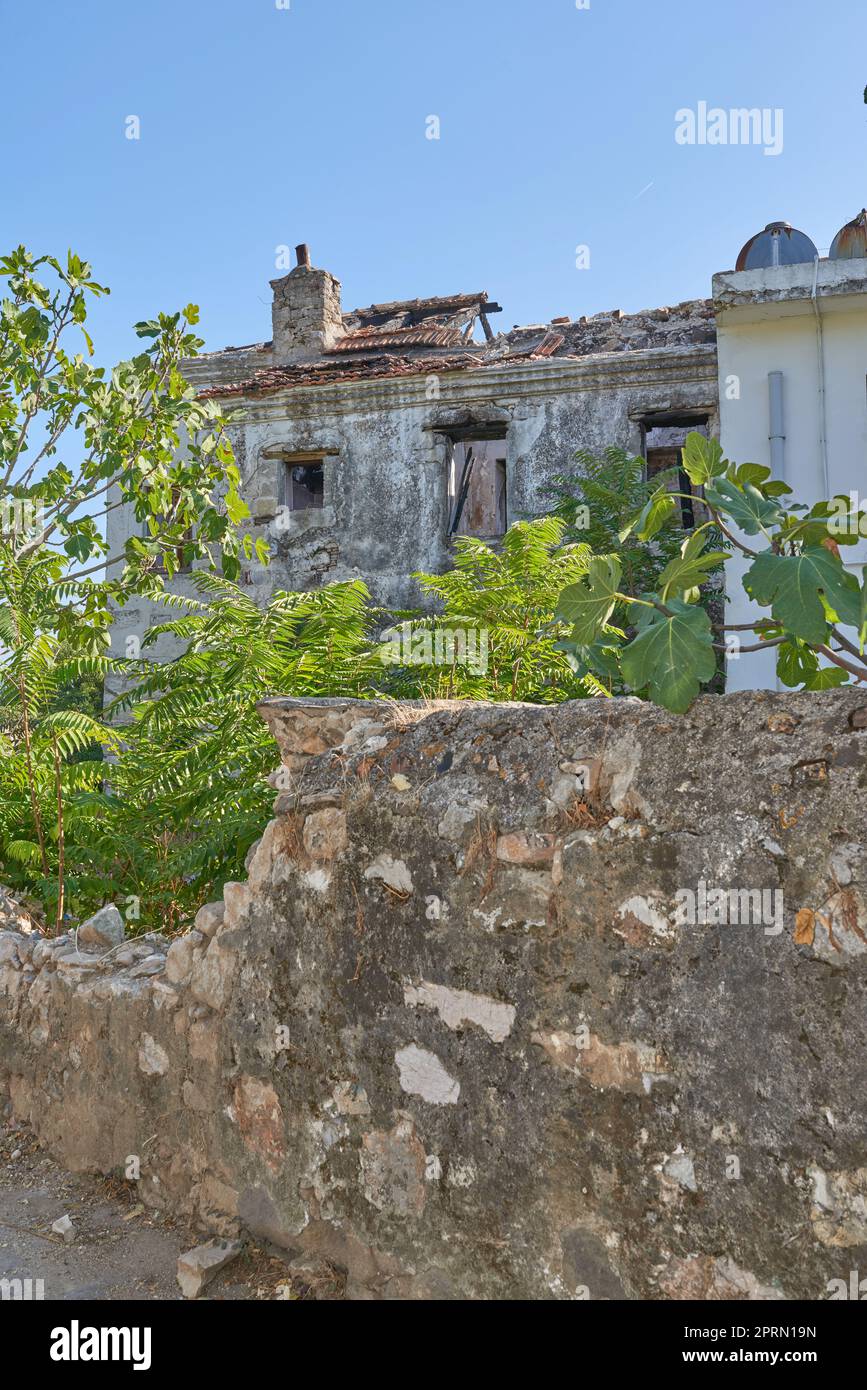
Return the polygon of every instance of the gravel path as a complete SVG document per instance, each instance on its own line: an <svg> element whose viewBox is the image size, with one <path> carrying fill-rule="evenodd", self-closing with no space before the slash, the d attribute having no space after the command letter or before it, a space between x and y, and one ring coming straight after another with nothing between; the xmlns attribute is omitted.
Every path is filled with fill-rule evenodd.
<svg viewBox="0 0 867 1390"><path fill-rule="evenodd" d="M86 1175L70 1175L53 1162L25 1129L0 1122L0 1279L43 1280L45 1300L178 1300L182 1298L176 1279L177 1256L208 1239L204 1235L137 1204L134 1185ZM271 1253L251 1247L216 1279L202 1297L219 1300L269 1300L288 1297L303 1300L316 1295L292 1277L284 1262ZM72 1219L75 1238L68 1244L50 1230L53 1222L66 1215ZM278 1287L289 1285L292 1293L278 1293Z"/></svg>

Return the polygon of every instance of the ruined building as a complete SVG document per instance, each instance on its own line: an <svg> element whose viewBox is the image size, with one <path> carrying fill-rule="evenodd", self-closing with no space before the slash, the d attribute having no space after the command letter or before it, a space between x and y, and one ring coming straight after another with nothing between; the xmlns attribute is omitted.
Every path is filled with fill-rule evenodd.
<svg viewBox="0 0 867 1390"><path fill-rule="evenodd" d="M307 246L298 246L296 268L273 282L272 341L202 355L185 366L190 383L238 414L231 432L255 535L269 542L272 565L247 564L241 579L263 604L275 589L304 589L361 576L381 605L407 608L420 603L412 572L448 569L456 533L495 539L515 520L547 511L546 484L570 467L577 450L617 445L646 457L649 474L677 463L682 439L694 428L719 436L730 459L770 464L807 501L861 486L867 434L867 213L842 230L826 260L805 235L778 221L746 243L735 270L714 276L713 297L628 315L619 310L495 332L492 322L503 310L483 292L378 304L346 313L336 277L312 266ZM730 663L730 687L777 685L771 653ZM127 634L144 632L152 614L143 602L118 614L113 641L121 651ZM110 550L116 554L138 524L128 506L110 513ZM749 619L749 606L736 578L730 590L741 622ZM847 560L865 563L865 542Z"/></svg>
<svg viewBox="0 0 867 1390"><path fill-rule="evenodd" d="M384 605L409 606L419 602L413 571L440 571L450 566L454 533L496 538L516 519L546 512L545 484L568 468L577 449L617 445L647 456L651 468L669 465L673 448L693 427L718 432L718 396L714 317L710 301L701 300L630 315L616 311L575 320L565 317L496 334L491 321L502 310L483 293L384 303L346 313L336 277L311 265L308 250L301 245L294 270L273 282L272 341L203 355L187 363L187 377L196 387L242 413L231 432L255 535L267 538L273 558L269 569L249 564L242 577L263 603L275 589L301 589L361 576ZM137 523L125 506L111 515L115 553ZM147 626L147 614L129 608L117 617L115 640Z"/></svg>

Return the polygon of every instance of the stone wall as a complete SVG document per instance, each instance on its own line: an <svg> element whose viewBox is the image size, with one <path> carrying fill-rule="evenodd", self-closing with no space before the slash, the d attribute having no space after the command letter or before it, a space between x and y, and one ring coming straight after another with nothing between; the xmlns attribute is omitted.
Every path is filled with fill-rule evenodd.
<svg viewBox="0 0 867 1390"><path fill-rule="evenodd" d="M346 1269L350 1297L726 1299L827 1298L829 1282L867 1269L867 1158L864 1081L867 957L867 704L857 691L705 697L681 720L633 700L576 702L556 708L505 706L400 707L343 702L270 701L261 709L282 751L275 816L249 860L249 878L199 914L194 931L170 945L151 937L104 954L9 931L0 934L0 1086L14 1110L70 1168L137 1173L142 1202L195 1216L207 1231L255 1236Z"/></svg>

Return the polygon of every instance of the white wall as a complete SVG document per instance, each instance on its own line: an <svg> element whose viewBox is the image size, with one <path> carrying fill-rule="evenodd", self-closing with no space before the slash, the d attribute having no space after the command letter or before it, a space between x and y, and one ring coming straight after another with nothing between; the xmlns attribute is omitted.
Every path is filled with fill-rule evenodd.
<svg viewBox="0 0 867 1390"><path fill-rule="evenodd" d="M768 373L778 371L783 374L785 461L781 476L793 487L796 500L811 504L827 495L823 464L818 330L812 292L816 263L718 275L713 281L718 333L721 439L725 454L731 461L770 464ZM830 495L855 491L867 502L867 260L819 261L816 303L821 314L824 351L827 460ZM727 689L777 688L775 652L744 655L728 663ZM750 561L729 564L727 622L747 622L757 611L744 594L740 578ZM867 541L842 551L846 564L867 563Z"/></svg>

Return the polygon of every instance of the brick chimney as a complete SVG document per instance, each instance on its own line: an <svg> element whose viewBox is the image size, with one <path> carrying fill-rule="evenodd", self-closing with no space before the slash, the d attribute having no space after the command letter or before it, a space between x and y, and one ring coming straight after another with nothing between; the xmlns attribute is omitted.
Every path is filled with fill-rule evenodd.
<svg viewBox="0 0 867 1390"><path fill-rule="evenodd" d="M327 271L312 268L308 246L302 244L296 248L297 265L289 274L270 282L274 293L272 310L274 362L278 364L315 357L331 346L344 332L342 319L340 282Z"/></svg>

